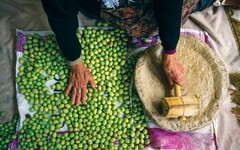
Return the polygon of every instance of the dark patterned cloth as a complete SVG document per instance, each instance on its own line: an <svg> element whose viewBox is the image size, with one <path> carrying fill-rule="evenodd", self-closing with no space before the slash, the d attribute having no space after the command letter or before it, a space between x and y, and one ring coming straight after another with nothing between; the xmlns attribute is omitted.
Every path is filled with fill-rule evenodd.
<svg viewBox="0 0 240 150"><path fill-rule="evenodd" d="M100 16L106 21L117 26L126 31L129 36L137 37L158 35L157 24L155 20L155 18L152 4L152 0L146 0L136 1L132 3L128 3L128 0L121 0L119 5L120 6L114 9L107 9L103 3L101 7L101 12ZM189 16L193 11L196 5L199 1L200 0L184 0L183 4L182 13L182 24L184 24Z"/></svg>

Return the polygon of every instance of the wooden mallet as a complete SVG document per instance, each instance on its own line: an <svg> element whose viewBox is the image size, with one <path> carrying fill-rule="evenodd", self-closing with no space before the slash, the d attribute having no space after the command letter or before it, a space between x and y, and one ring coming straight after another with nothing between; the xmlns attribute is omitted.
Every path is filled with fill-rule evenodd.
<svg viewBox="0 0 240 150"><path fill-rule="evenodd" d="M174 89L175 97L164 97L160 102L160 110L162 115L167 118L179 118L180 121L182 121L186 120L186 117L190 116L194 116L198 115L200 111L199 100L197 96L182 96L181 93L181 89L179 85L175 84L174 85Z"/></svg>

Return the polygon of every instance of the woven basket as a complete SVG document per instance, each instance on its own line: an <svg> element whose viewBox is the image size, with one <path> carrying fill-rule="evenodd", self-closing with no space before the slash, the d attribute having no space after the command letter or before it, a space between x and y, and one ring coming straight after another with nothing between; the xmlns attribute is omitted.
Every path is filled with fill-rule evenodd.
<svg viewBox="0 0 240 150"><path fill-rule="evenodd" d="M180 121L177 119L167 119L160 115L159 105L162 98L167 96L171 96L172 92L169 89L167 79L162 67L162 48L159 43L147 49L137 62L135 68L135 73L134 78L137 91L144 106L145 110L149 116L156 124L159 128L170 131L189 131L201 128L212 122L218 112L219 108L226 97L228 93L229 80L226 68L223 62L213 50L205 43L198 39L191 36L181 35L177 48L177 56L180 62L184 65L185 71L185 84L182 88L182 95L185 96L197 95L200 99L200 113L198 116L188 117L186 121Z"/></svg>

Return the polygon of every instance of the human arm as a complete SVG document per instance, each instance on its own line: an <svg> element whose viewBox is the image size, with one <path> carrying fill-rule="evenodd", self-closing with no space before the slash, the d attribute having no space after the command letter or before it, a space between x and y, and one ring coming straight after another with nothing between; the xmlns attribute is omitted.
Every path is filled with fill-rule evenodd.
<svg viewBox="0 0 240 150"><path fill-rule="evenodd" d="M45 11L47 15L49 23L51 28L55 34L57 41L62 52L64 56L69 61L70 69L70 74L69 83L67 88L65 92L65 96L69 95L70 90L72 89L72 98L71 100L72 104L80 105L80 102L84 103L86 99L86 95L87 85L89 81L93 87L93 88L97 88L94 82L91 74L89 71L81 61L81 46L76 35L76 31L78 27L78 20L77 16L78 10L77 5L75 0L42 0L42 4Z"/></svg>
<svg viewBox="0 0 240 150"><path fill-rule="evenodd" d="M160 38L162 42L162 46L164 47L163 60L163 65L165 73L169 81L169 83L171 88L173 87L173 83L178 83L181 87L184 83L184 70L183 66L178 60L176 56L176 48L179 38L180 34L181 20L182 9L183 1L181 0L154 0L153 3L156 20L156 21L158 25Z"/></svg>
<svg viewBox="0 0 240 150"><path fill-rule="evenodd" d="M76 3L75 0L67 0L69 1L63 0L42 0L43 7L47 15L49 24L54 33L56 37L56 39L63 54L66 58L66 59L70 61L74 61L80 57L81 47L81 46L76 35L76 31L78 28L78 20L77 16L78 10L75 3Z"/></svg>

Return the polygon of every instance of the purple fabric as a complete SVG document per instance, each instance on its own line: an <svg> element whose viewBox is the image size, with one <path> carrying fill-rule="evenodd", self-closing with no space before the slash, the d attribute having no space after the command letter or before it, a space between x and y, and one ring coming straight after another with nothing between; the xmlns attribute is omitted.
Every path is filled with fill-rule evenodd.
<svg viewBox="0 0 240 150"><path fill-rule="evenodd" d="M136 46L139 47L149 47L153 45L158 42L158 36L153 36L148 39L152 41L148 43L145 43L141 37L138 37L137 40Z"/></svg>
<svg viewBox="0 0 240 150"><path fill-rule="evenodd" d="M18 39L17 44L17 51L19 52L23 52L24 51L23 46L25 44L27 40L27 38L25 34L21 32L17 32Z"/></svg>
<svg viewBox="0 0 240 150"><path fill-rule="evenodd" d="M186 150L196 150L209 149L213 150L217 149L217 144L216 146L215 140L214 133L206 133L186 132L170 132L166 131L156 128L149 128L150 141L150 145L146 145L146 147L150 147L154 149L169 150L169 149Z"/></svg>
<svg viewBox="0 0 240 150"><path fill-rule="evenodd" d="M211 49L212 47L212 45L207 35L206 34L202 34L199 32L200 33L192 32L188 32L184 31L186 32L181 32L181 35L190 35L195 37L201 40L207 44Z"/></svg>
<svg viewBox="0 0 240 150"><path fill-rule="evenodd" d="M17 146L20 141L19 139L15 139L8 145L8 149L11 150L17 150Z"/></svg>

